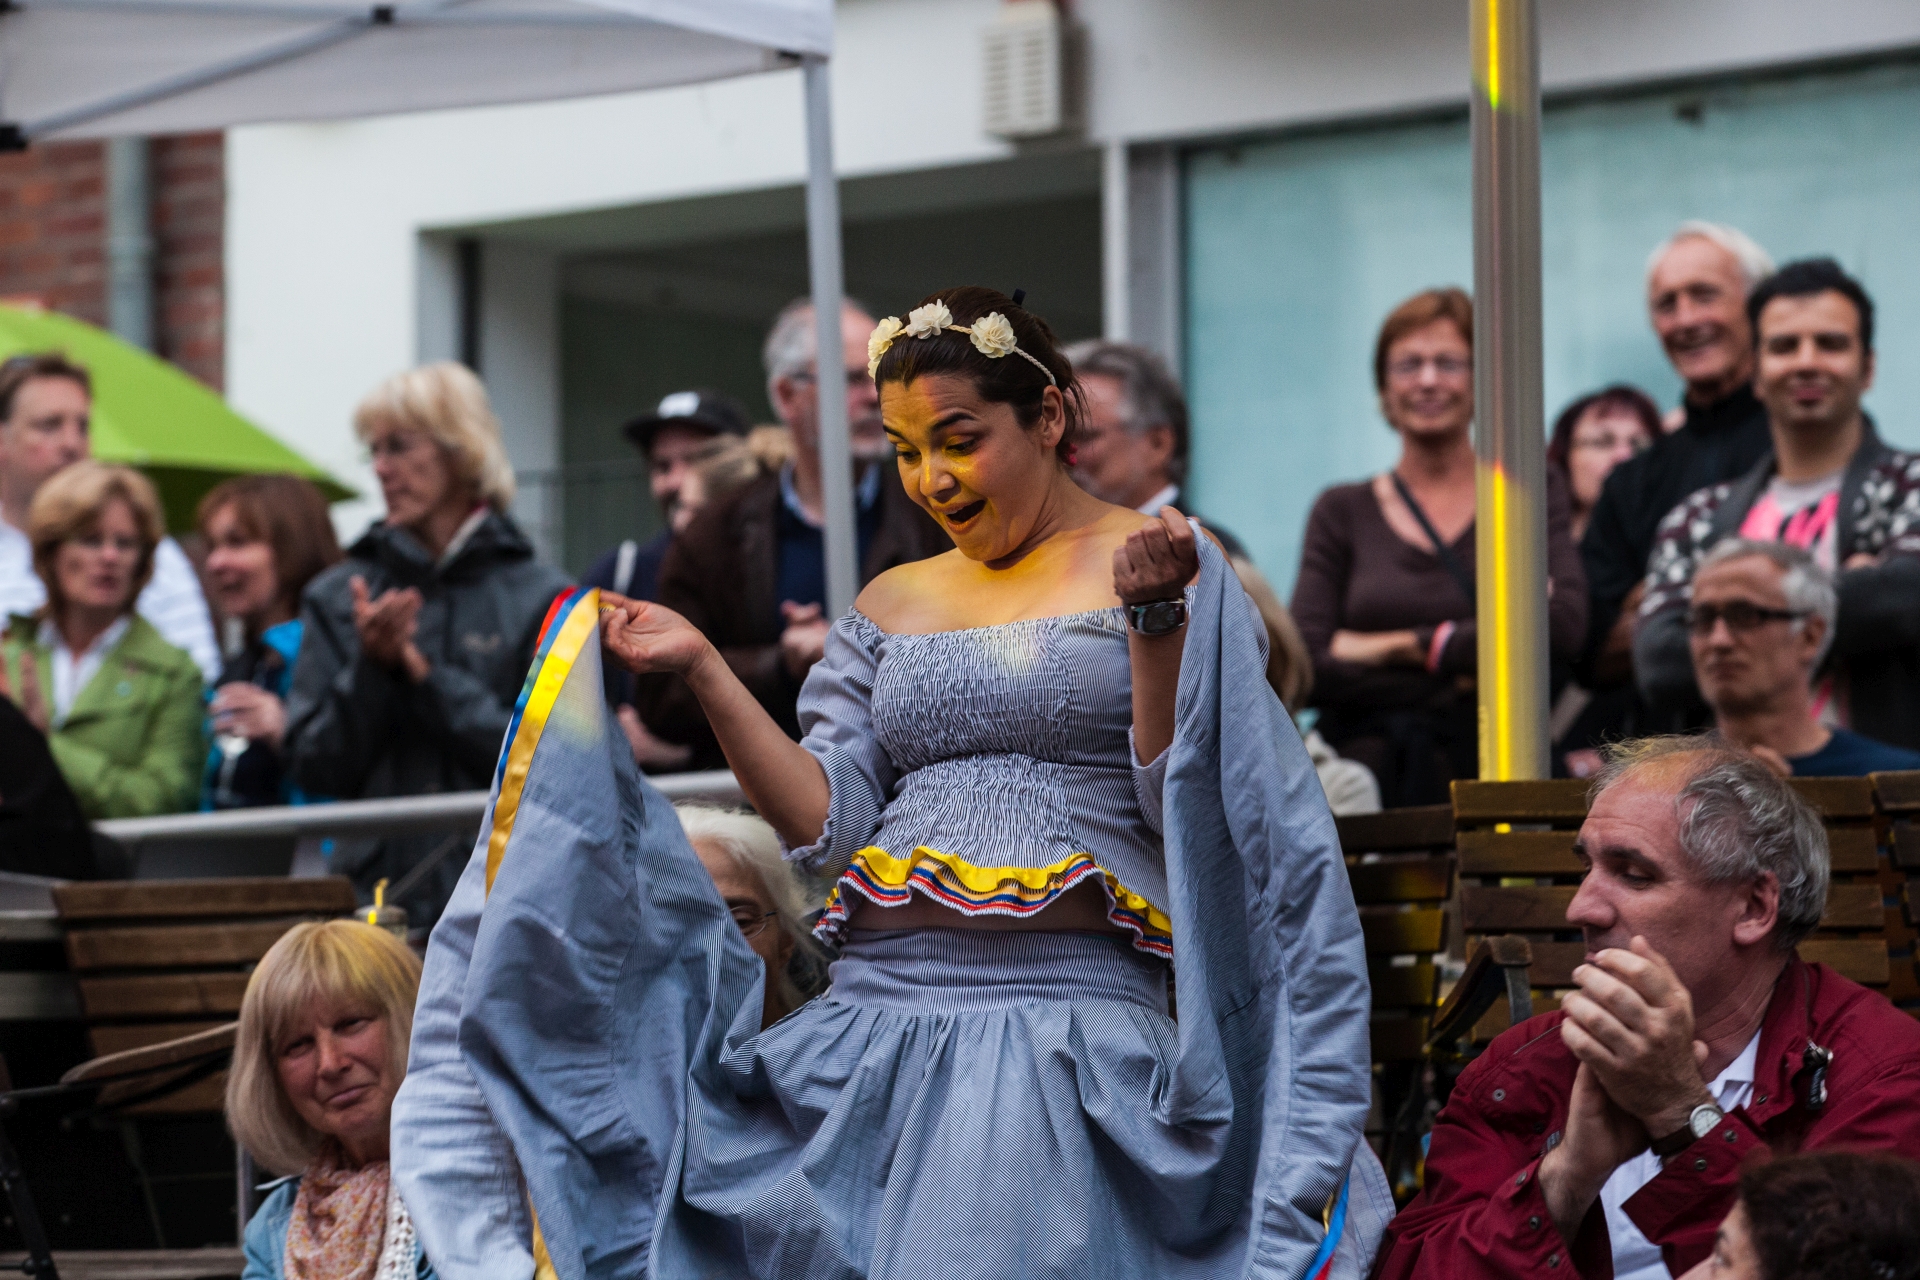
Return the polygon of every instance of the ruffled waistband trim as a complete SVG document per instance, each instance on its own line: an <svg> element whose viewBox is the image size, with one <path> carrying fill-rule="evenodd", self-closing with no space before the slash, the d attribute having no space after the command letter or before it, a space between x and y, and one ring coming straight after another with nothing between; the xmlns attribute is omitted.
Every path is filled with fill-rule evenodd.
<svg viewBox="0 0 1920 1280"><path fill-rule="evenodd" d="M1033 916L1080 883L1098 877L1107 896L1109 921L1132 932L1134 948L1167 959L1172 957L1171 921L1166 915L1099 865L1090 853L1080 852L1045 867L982 867L922 845L901 859L876 846L859 850L828 896L825 913L814 932L824 942L838 942L845 931L849 914L846 892L849 888L884 908L905 905L916 891L942 905L968 915Z"/></svg>

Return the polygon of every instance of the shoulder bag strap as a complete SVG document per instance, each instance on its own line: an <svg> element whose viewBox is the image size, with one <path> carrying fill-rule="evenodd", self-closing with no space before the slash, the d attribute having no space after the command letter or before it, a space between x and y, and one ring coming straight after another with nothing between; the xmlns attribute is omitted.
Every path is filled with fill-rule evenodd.
<svg viewBox="0 0 1920 1280"><path fill-rule="evenodd" d="M1470 604L1476 603L1475 582L1453 551L1443 540L1401 477L1395 472L1389 472L1389 476L1398 494L1430 541L1443 566L1456 582Z"/></svg>

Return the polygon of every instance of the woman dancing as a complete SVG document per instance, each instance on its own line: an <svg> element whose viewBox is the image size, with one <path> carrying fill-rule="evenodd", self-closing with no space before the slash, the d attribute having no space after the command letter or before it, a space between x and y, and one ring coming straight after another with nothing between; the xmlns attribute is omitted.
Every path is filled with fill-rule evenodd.
<svg viewBox="0 0 1920 1280"><path fill-rule="evenodd" d="M954 551L882 574L836 624L800 696L802 742L790 741L699 632L661 606L602 597L604 647L630 671L679 673L696 693L745 792L804 869L835 884L820 935L841 948L828 993L762 1032L759 966L727 918L686 890L688 853L638 842L634 948L605 997L662 1026L629 1042L652 1061L685 1063L673 1089L608 1087L622 1126L653 1153L616 1169L605 1108L554 1122L531 1077L566 1070L525 1029L541 1017L513 994L515 1033L488 1027L489 992L532 990L480 976L488 964L542 970L536 986L552 1002L560 972L589 965L549 940L589 932L556 916L549 882L527 885L531 926L492 963L473 947L458 1036L516 1153L559 1274L624 1274L639 1261L656 1277L1293 1277L1361 1271L1391 1204L1376 1162L1357 1146L1369 1096L1366 974L1358 922L1326 805L1295 730L1264 680L1264 630L1220 551L1171 507L1154 519L1091 497L1068 474L1079 401L1072 372L1044 322L996 291L962 287L876 328L870 354L901 483L953 536ZM620 1177L658 1179L657 1215L602 1210ZM655 801L624 761L627 803L644 811ZM543 1166L578 1148L590 1155L555 1175ZM567 1039L580 1016L560 1010L551 1037ZM443 935L466 919L458 896Z"/></svg>

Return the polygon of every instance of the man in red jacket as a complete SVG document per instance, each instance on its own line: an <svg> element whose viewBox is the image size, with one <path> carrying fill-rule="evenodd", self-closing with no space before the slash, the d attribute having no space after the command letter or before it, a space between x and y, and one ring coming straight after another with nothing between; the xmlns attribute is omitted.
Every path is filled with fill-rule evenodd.
<svg viewBox="0 0 1920 1280"><path fill-rule="evenodd" d="M1802 962L1793 949L1824 913L1828 880L1826 839L1815 814L1756 759L1702 738L1624 743L1601 776L1576 850L1589 871L1567 914L1586 936L1587 956L1561 1009L1507 1030L1462 1076L1433 1128L1423 1191L1390 1226L1374 1274L1382 1280L1539 1276L1666 1280L1706 1258L1745 1162L1818 1147L1920 1154L1920 1023L1824 966Z"/></svg>

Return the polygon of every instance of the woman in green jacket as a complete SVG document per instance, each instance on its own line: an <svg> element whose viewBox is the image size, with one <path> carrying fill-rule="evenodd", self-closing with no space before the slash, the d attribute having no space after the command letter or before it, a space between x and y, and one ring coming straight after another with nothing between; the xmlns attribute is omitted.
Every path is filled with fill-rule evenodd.
<svg viewBox="0 0 1920 1280"><path fill-rule="evenodd" d="M169 644L134 611L135 601L151 575L156 547L164 531L160 507L152 484L129 468L85 461L66 468L42 485L27 514L34 567L46 586L48 603L32 617L14 616L0 645L0 692L15 699L28 720L47 735L54 759L89 819L152 815L194 809L203 759L203 693L200 673L189 655Z"/></svg>

